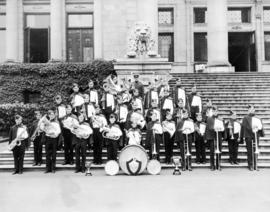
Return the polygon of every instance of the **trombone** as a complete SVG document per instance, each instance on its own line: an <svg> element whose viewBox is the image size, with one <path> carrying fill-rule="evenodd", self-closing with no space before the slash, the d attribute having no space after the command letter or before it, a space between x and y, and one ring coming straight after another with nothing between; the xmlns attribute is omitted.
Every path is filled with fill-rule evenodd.
<svg viewBox="0 0 270 212"><path fill-rule="evenodd" d="M217 161L217 169L220 169L220 155L221 153L219 147L219 140L218 135L219 131L217 129L216 132L216 148L215 152L216 160L214 161Z"/></svg>
<svg viewBox="0 0 270 212"><path fill-rule="evenodd" d="M190 170L191 167L190 166L191 154L189 150L189 144L188 135L190 134L191 130L190 128L186 128L182 131L187 133L185 133L186 138L186 142L184 140L184 148L185 150L185 146L186 146L185 157L185 166L187 166L188 171L189 170ZM185 168L186 168L186 167L183 167ZM185 144L186 143L186 145Z"/></svg>
<svg viewBox="0 0 270 212"><path fill-rule="evenodd" d="M260 152L259 153L258 143L258 139L257 135L258 129L259 128L255 127L254 126L253 131L255 138L255 143L252 142L252 162L254 170L258 170L258 166L257 164L258 160L258 156ZM254 150L255 148L255 152Z"/></svg>

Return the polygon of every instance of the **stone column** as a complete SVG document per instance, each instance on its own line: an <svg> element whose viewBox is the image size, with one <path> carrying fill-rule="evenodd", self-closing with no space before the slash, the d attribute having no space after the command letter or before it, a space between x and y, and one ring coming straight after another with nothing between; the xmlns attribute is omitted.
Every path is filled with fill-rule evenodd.
<svg viewBox="0 0 270 212"><path fill-rule="evenodd" d="M156 44L154 49L152 50L157 53L158 53L158 0L137 0L137 17L138 22L143 22L147 24L151 29L152 33L152 36L155 41Z"/></svg>
<svg viewBox="0 0 270 212"><path fill-rule="evenodd" d="M63 35L63 30L62 32L63 24L63 7L65 7L64 0L51 0L51 18L50 16L51 24L51 30L50 34L51 44L51 60L56 61L62 61L64 60L62 52L63 50L63 41L62 43Z"/></svg>
<svg viewBox="0 0 270 212"><path fill-rule="evenodd" d="M262 62L264 59L263 54L264 56L264 43L263 45L264 39L264 33L263 24L264 26L263 19L263 7L262 0L258 0L256 1L255 10L256 26L255 37L256 55L257 67L257 71L260 72L262 71ZM255 70L250 70L253 71Z"/></svg>
<svg viewBox="0 0 270 212"><path fill-rule="evenodd" d="M19 5L21 2L21 0L10 0L6 1L6 61L9 62L18 62L19 38L19 15Z"/></svg>
<svg viewBox="0 0 270 212"><path fill-rule="evenodd" d="M103 58L103 40L102 23L102 11L103 1L101 0L94 0L94 55L95 59L102 58Z"/></svg>
<svg viewBox="0 0 270 212"><path fill-rule="evenodd" d="M207 37L208 37L207 41L208 45L208 67L213 69L208 71L220 72L218 71L228 71L230 70L223 67L230 67L228 60L228 33L227 10L228 12L227 4L227 0L207 0L207 7L208 33Z"/></svg>

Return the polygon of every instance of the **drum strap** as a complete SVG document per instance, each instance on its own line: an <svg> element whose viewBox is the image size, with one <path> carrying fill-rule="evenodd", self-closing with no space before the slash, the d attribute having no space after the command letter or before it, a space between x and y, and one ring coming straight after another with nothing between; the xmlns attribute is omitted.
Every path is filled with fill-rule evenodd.
<svg viewBox="0 0 270 212"><path fill-rule="evenodd" d="M142 162L136 159L132 159L134 158L130 159L130 160L126 162L126 166L130 174L131 173L133 175L138 175L141 169L142 163ZM130 163L134 160L139 164L138 167L137 171L133 172L130 168Z"/></svg>

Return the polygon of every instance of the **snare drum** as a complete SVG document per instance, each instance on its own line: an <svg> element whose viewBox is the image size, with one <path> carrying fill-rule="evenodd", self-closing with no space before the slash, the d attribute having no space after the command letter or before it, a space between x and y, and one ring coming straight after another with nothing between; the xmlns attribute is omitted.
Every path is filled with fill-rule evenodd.
<svg viewBox="0 0 270 212"><path fill-rule="evenodd" d="M105 171L107 175L113 176L118 174L119 170L119 166L117 162L113 160L111 160L107 162L105 166Z"/></svg>
<svg viewBox="0 0 270 212"><path fill-rule="evenodd" d="M148 161L148 157L146 152L144 148L142 146L138 145L129 145L125 147L124 147L120 153L119 156L119 163L120 167L123 171L125 173L129 175L136 175L140 174L146 169Z"/></svg>

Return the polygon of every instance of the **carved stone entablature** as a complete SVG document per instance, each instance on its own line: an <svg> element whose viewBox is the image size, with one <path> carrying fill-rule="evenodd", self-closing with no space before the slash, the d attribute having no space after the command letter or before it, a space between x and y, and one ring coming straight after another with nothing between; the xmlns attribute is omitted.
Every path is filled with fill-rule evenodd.
<svg viewBox="0 0 270 212"><path fill-rule="evenodd" d="M128 40L128 51L127 56L131 58L134 58L138 56L146 56L153 57L157 56L157 52L153 51L156 44L155 40L152 37L152 35L150 27L146 24L142 22L137 22L131 31Z"/></svg>

